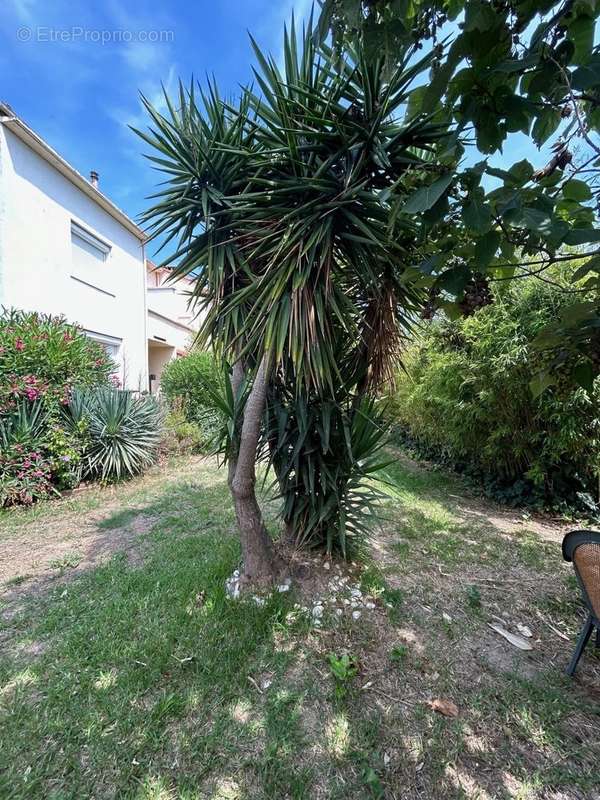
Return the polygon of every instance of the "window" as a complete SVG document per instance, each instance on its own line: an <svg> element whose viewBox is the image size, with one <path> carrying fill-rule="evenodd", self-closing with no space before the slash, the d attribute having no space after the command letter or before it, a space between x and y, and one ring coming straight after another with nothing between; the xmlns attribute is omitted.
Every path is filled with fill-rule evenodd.
<svg viewBox="0 0 600 800"><path fill-rule="evenodd" d="M106 285L107 279L105 263L111 250L110 246L74 222L71 222L71 233L73 273L72 277L102 291L107 291Z"/></svg>
<svg viewBox="0 0 600 800"><path fill-rule="evenodd" d="M104 349L107 354L116 365L119 361L119 356L122 340L119 338L97 333L97 332L87 330L84 331L87 336L100 344Z"/></svg>

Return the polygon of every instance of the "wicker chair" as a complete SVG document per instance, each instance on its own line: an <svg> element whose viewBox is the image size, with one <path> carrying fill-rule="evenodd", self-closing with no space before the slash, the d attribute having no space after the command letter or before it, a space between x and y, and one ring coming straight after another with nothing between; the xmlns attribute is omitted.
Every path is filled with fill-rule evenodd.
<svg viewBox="0 0 600 800"><path fill-rule="evenodd" d="M567 670L567 674L572 676L595 627L596 630L596 647L600 647L600 533L592 531L581 530L570 532L564 537L562 547L563 556L566 561L573 562L575 571L588 611L588 615L580 634L575 651Z"/></svg>

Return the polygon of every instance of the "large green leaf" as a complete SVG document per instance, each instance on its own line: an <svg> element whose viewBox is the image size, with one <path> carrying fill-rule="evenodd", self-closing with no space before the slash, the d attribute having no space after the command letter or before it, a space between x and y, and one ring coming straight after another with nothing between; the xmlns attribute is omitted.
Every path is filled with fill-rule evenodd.
<svg viewBox="0 0 600 800"><path fill-rule="evenodd" d="M482 268L488 266L496 253L500 244L501 237L499 232L495 231L490 231L478 240L475 247L474 256L474 260L477 266Z"/></svg>
<svg viewBox="0 0 600 800"><path fill-rule="evenodd" d="M578 228L574 228L566 235L564 240L567 245L577 245L595 242L600 242L600 228L588 228L582 229Z"/></svg>
<svg viewBox="0 0 600 800"><path fill-rule="evenodd" d="M489 205L479 198L474 198L465 204L462 211L463 220L468 228L479 234L487 232L490 228L492 223L492 214Z"/></svg>
<svg viewBox="0 0 600 800"><path fill-rule="evenodd" d="M544 391L555 383L555 379L552 374L546 371L540 371L530 380L530 388L534 398L538 398Z"/></svg>
<svg viewBox="0 0 600 800"><path fill-rule="evenodd" d="M578 384L590 394L592 393L595 376L595 372L592 363L588 360L582 360L573 368L573 377Z"/></svg>
<svg viewBox="0 0 600 800"><path fill-rule="evenodd" d="M453 173L448 173L427 186L420 188L409 197L402 208L402 212L406 214L417 214L428 210L447 192L453 181L454 177Z"/></svg>
<svg viewBox="0 0 600 800"><path fill-rule="evenodd" d="M584 202L590 200L592 197L592 193L590 188L587 183L578 179L570 179L565 184L562 191L563 195L566 199L573 200L579 202Z"/></svg>
<svg viewBox="0 0 600 800"><path fill-rule="evenodd" d="M537 116L532 129L532 139L539 148L546 142L559 127L561 120L560 110L553 108L545 108Z"/></svg>

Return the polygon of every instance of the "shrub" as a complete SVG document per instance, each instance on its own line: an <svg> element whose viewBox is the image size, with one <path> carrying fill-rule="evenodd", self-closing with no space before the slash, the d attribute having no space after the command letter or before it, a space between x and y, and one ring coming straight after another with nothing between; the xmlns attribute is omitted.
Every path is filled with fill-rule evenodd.
<svg viewBox="0 0 600 800"><path fill-rule="evenodd" d="M176 407L166 415L164 426L164 437L161 443L161 448L164 453L181 455L186 454L202 452L206 447L206 442L198 425L195 423L187 421L183 413L179 408Z"/></svg>
<svg viewBox="0 0 600 800"><path fill-rule="evenodd" d="M0 504L28 503L77 484L80 478L80 464L83 445L81 432L66 426L62 412L75 386L89 388L108 384L114 365L99 344L88 338L81 330L64 319L35 313L3 309L0 315Z"/></svg>
<svg viewBox="0 0 600 800"><path fill-rule="evenodd" d="M212 449L214 439L223 424L223 416L214 401L215 388L220 385L220 372L212 354L205 351L195 351L167 364L161 376L161 391L171 410L181 412L186 421L193 424L198 435L198 446L200 450L205 451Z"/></svg>
<svg viewBox="0 0 600 800"><path fill-rule="evenodd" d="M279 389L271 395L267 410L266 436L269 452L265 460L273 464L282 501L282 514L289 537L292 531L296 545L324 546L328 553L338 549L344 557L359 548L369 536L371 525L377 515L376 502L384 495L374 486L383 465L381 450L387 438L388 428L381 419L375 402L367 398L359 402L325 402L317 396L308 398L296 391L292 384L286 393Z"/></svg>
<svg viewBox="0 0 600 800"><path fill-rule="evenodd" d="M0 507L18 504L30 504L36 500L46 497L52 493L52 463L44 447L44 438L47 431L47 416L40 401L29 403L20 401L11 413L0 416Z"/></svg>
<svg viewBox="0 0 600 800"><path fill-rule="evenodd" d="M472 473L482 480L489 493L514 505L525 502L564 510L566 503L580 508L593 506L591 495L595 491L600 460L599 392L589 394L572 379L573 363L566 357L559 372L556 384L534 399L528 382L541 365L542 355L532 347L532 341L543 326L557 318L560 308L570 299L560 286L542 283L532 278L495 290L495 302L469 318L453 321L443 318L433 322L405 354L406 373L399 374L397 389L392 399L391 412L400 432L423 454ZM553 276L560 285L560 273Z"/></svg>
<svg viewBox="0 0 600 800"><path fill-rule="evenodd" d="M294 381L285 381L279 376L269 388L264 416L264 426L258 449L258 461L266 466L264 478L274 475L272 485L282 502L281 509L288 544L325 548L328 553L339 551L345 557L359 552L370 534L371 524L378 516L377 504L385 495L376 485L388 482L383 470L387 462L382 456L382 449L388 438L389 424L382 416L379 402L369 398L325 402L318 394L297 392ZM224 375L220 391L213 391L212 396L223 420L215 436L215 450L226 459L234 458L235 430L240 428L247 389L242 385L240 394L235 398L231 379Z"/></svg>
<svg viewBox="0 0 600 800"><path fill-rule="evenodd" d="M100 344L87 337L77 326L70 324L62 317L55 317L34 313L3 309L0 315L0 414L12 411L20 400L31 402L40 400L48 412L68 403L70 391L76 387L82 388L107 384L115 366Z"/></svg>
<svg viewBox="0 0 600 800"><path fill-rule="evenodd" d="M74 390L66 415L72 431L85 433L82 461L83 476L106 481L136 475L155 462L162 435L162 412L155 399L149 395L136 397L132 393L112 388L104 388L88 391Z"/></svg>

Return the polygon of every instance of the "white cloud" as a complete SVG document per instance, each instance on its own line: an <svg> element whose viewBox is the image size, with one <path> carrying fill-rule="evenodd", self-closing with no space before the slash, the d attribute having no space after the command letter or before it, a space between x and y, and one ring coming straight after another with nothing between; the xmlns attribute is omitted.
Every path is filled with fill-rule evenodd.
<svg viewBox="0 0 600 800"><path fill-rule="evenodd" d="M136 107L114 107L107 110L109 117L115 122L127 141L127 145L121 151L129 157L139 158L141 140L130 130L130 126L142 130L146 130L150 121L147 112L143 106L140 99L132 94ZM159 113L164 113L167 109L164 93L160 81L149 79L142 82L137 88ZM173 63L168 69L163 83L164 89L169 97L173 95L177 87L178 76L176 67Z"/></svg>
<svg viewBox="0 0 600 800"><path fill-rule="evenodd" d="M172 37L163 37L162 41L153 42L136 40L140 32L173 30L173 26L169 19L160 11L153 9L151 16L133 15L117 0L109 0L106 9L116 30L132 32L133 40L120 43L115 50L117 57L123 61L122 81L127 89L126 95L131 99L126 106L118 105L107 109L108 116L117 124L124 140L122 152L129 157L135 156L139 158L140 140L129 130L129 126L141 129L147 128L148 116L138 96L140 91L159 112L165 112L166 106L162 85L170 96L177 86L177 66L173 58L172 45Z"/></svg>
<svg viewBox="0 0 600 800"><path fill-rule="evenodd" d="M150 74L164 76L166 69L172 62L173 24L161 10L153 9L151 16L136 13L132 14L117 0L110 0L106 7L108 13L116 29L128 34L130 40L121 42L117 52L137 78ZM156 37L154 41L148 39L149 35Z"/></svg>
<svg viewBox="0 0 600 800"><path fill-rule="evenodd" d="M8 4L5 7L5 11L15 15L18 21L25 24L32 25L35 21L37 0L4 0Z"/></svg>

